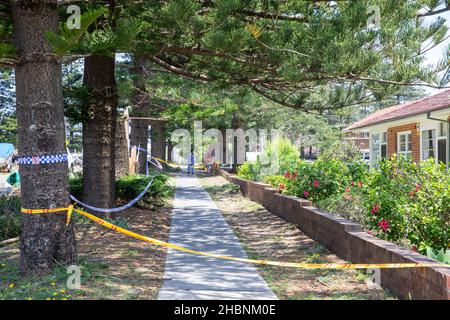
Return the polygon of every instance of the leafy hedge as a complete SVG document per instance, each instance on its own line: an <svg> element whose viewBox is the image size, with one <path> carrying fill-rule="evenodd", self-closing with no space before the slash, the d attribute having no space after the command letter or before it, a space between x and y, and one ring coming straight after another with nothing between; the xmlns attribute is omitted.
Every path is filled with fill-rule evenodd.
<svg viewBox="0 0 450 320"><path fill-rule="evenodd" d="M314 162L300 161L282 174L262 177L260 180L270 183L282 193L308 199L320 208L337 213L347 218L362 224L366 229L382 238L402 244L406 243L414 249L424 254L431 248L436 251L449 250L450 244L450 175L443 164L438 165L432 159L418 164L406 160L394 158L380 162L378 167L370 169L362 162L346 163L338 159L328 160L322 158ZM240 172L240 176L256 178L249 164L244 164Z"/></svg>

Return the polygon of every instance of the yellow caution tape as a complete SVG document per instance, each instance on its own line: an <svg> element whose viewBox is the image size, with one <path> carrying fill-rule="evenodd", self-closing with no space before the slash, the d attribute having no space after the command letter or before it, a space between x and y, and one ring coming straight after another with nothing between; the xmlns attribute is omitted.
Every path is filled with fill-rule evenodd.
<svg viewBox="0 0 450 320"><path fill-rule="evenodd" d="M117 232L154 245L192 254L224 260L228 260L254 264L304 269L368 269L372 268L381 269L418 268L429 267L443 267L450 268L450 265L439 263L392 263L370 264L327 263L320 264L308 263L280 262L267 260L261 260L233 257L198 251L187 248L162 241L138 234L115 225L82 210L70 206L69 208L49 209L34 210L26 209L22 209L22 213L33 214L68 211L72 210L104 227Z"/></svg>
<svg viewBox="0 0 450 320"><path fill-rule="evenodd" d="M155 159L159 161L160 162L166 163L167 165L167 161L164 160L156 157L152 157Z"/></svg>
<svg viewBox="0 0 450 320"><path fill-rule="evenodd" d="M68 206L70 207L64 208L60 208L40 209L27 209L23 208L22 207L21 212L25 214L43 214L52 213L63 212L67 212L66 226L68 226L70 222L74 207L73 205Z"/></svg>

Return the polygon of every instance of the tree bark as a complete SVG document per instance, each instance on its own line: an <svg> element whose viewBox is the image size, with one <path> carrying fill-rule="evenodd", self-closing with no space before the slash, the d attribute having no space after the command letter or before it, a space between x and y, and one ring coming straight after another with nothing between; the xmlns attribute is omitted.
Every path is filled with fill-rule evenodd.
<svg viewBox="0 0 450 320"><path fill-rule="evenodd" d="M84 69L84 84L89 90L91 95L90 104L86 106L87 118L83 124L83 201L91 205L102 208L110 208L115 206L115 136L117 120L118 93L115 75L115 58L106 56L94 55L85 58Z"/></svg>
<svg viewBox="0 0 450 320"><path fill-rule="evenodd" d="M57 1L40 1L20 0L11 2L13 21L14 42L18 52L19 62L15 68L16 84L16 99L20 156L36 156L66 154L65 141L64 112L63 105L61 60L54 54L44 35L46 31L58 32L58 18ZM66 212L48 214L22 215L22 228L20 240L20 269L23 274L33 273L41 275L48 273L57 261L64 265L75 263L77 255L73 225L66 226ZM61 207L69 206L68 163L20 165L22 206L31 209L41 209Z"/></svg>
<svg viewBox="0 0 450 320"><path fill-rule="evenodd" d="M116 150L115 169L115 175L116 179L124 176L129 173L129 159L128 144L128 140L126 127L129 122L122 118L118 118L116 129L115 146Z"/></svg>
<svg viewBox="0 0 450 320"><path fill-rule="evenodd" d="M153 123L151 126L151 152L153 157L159 158L163 160L166 160L166 141L164 129L164 124L160 123Z"/></svg>
<svg viewBox="0 0 450 320"><path fill-rule="evenodd" d="M146 73L145 68L148 64L148 59L137 54L134 58L134 72L135 76L134 85L133 107L130 115L133 117L148 117L150 112L149 95L146 89ZM149 135L148 130L149 124L148 120L142 119L131 119L130 146L135 146L140 148L137 166L137 173L146 174L147 148Z"/></svg>

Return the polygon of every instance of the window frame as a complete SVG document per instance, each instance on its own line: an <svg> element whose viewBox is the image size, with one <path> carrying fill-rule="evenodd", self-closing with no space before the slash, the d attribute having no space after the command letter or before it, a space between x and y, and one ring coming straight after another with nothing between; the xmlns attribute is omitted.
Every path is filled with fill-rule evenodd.
<svg viewBox="0 0 450 320"><path fill-rule="evenodd" d="M441 140L445 140L446 142L446 148L445 152L446 156L446 164L450 163L449 162L448 147L449 140L448 142L448 134L441 136L440 133L441 125L442 124L439 123L435 124L431 124L423 126L421 126L420 131L420 159L421 161L426 160L428 160L423 158L423 133L424 131L435 130L436 134L435 135L434 141L435 147L435 156L433 157L436 163L438 163L439 159L439 141ZM443 123L444 127L444 131L445 129L446 123Z"/></svg>
<svg viewBox="0 0 450 320"><path fill-rule="evenodd" d="M388 134L387 130L382 130L384 131L380 131L374 132L369 134L369 141L370 159L370 163L375 166L376 162L377 162L383 158L382 155L382 146L386 146L386 158L388 155L387 147L388 141ZM377 149L378 158L374 160L373 136L376 136L374 135L378 135L378 151ZM386 137L386 141L383 141L383 136L385 135Z"/></svg>
<svg viewBox="0 0 450 320"><path fill-rule="evenodd" d="M408 159L412 159L412 151L413 147L412 146L412 131L410 130L407 131L397 132L397 156L400 158L401 155L405 155L407 154L410 156L406 158ZM406 148L407 150L408 145L411 144L411 146L410 150L404 151L400 151L400 137L403 136L403 135L407 137L408 135L410 136L410 140L408 142L405 138Z"/></svg>

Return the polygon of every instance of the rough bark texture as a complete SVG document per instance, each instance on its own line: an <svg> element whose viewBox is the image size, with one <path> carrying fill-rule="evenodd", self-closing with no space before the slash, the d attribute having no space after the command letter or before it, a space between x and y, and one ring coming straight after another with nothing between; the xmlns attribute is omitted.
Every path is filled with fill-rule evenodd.
<svg viewBox="0 0 450 320"><path fill-rule="evenodd" d="M13 17L14 39L20 61L15 69L16 75L17 113L18 124L19 152L20 156L36 156L60 154L66 154L62 90L61 61L54 55L44 36L47 30L58 31L58 20L57 1L24 1L11 1ZM66 213L57 213L34 215L23 215L20 242L20 268L22 273L36 273L42 275L48 273L56 261L65 265L76 262L76 249L73 225L65 226ZM68 163L53 164L20 165L22 206L31 209L41 209L69 206Z"/></svg>
<svg viewBox="0 0 450 320"><path fill-rule="evenodd" d="M151 126L151 152L153 157L159 158L165 160L166 160L166 140L165 135L164 124L160 123L153 123Z"/></svg>
<svg viewBox="0 0 450 320"><path fill-rule="evenodd" d="M148 59L140 56L134 56L134 70L135 76L134 85L135 89L134 92L132 112L130 114L131 117L149 117L150 108L149 101L149 94L146 90L146 73L145 68L148 63ZM149 124L148 120L142 119L131 119L130 146L136 146L144 150L147 150L148 140L149 136L148 131ZM142 150L137 153L139 154L137 166L137 172L141 174L146 174L146 170L147 152Z"/></svg>
<svg viewBox="0 0 450 320"><path fill-rule="evenodd" d="M128 125L128 121L120 117L117 122L116 129L116 133L115 144L116 148L115 171L115 175L116 179L124 176L129 173L129 161L128 144L128 140L126 126Z"/></svg>
<svg viewBox="0 0 450 320"><path fill-rule="evenodd" d="M85 58L84 71L84 84L89 89L91 96L91 103L86 107L87 117L83 125L83 201L94 206L104 208L110 208L115 206L115 136L117 120L117 111L118 99L117 86L115 76L115 57L111 57L96 55Z"/></svg>

